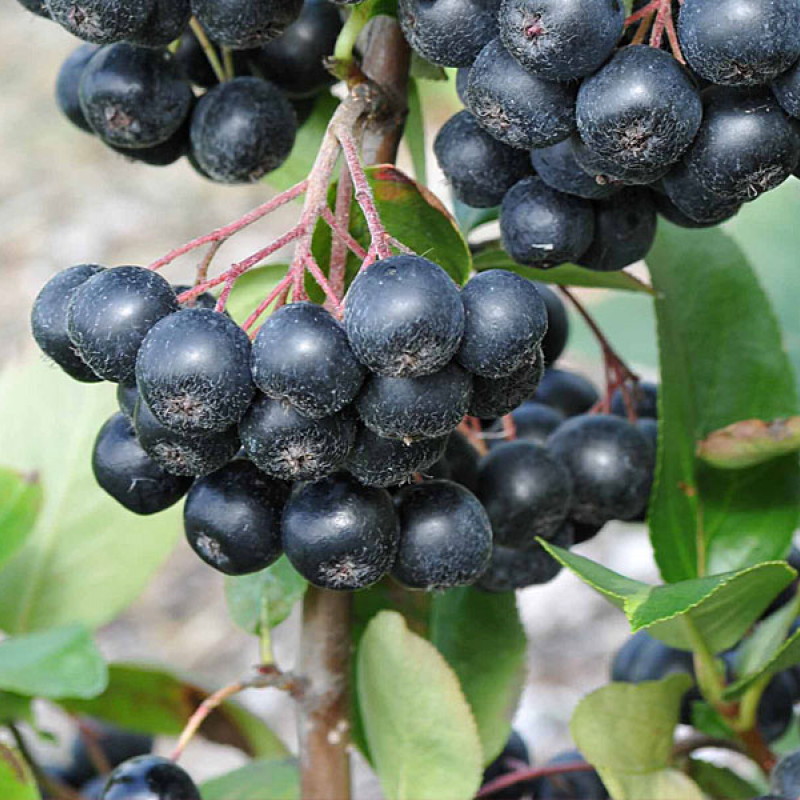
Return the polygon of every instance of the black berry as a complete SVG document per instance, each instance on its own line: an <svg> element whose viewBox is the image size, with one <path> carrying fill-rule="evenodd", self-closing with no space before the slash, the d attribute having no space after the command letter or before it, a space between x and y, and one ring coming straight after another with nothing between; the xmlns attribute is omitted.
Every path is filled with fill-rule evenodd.
<svg viewBox="0 0 800 800"><path fill-rule="evenodd" d="M632 390L632 396L631 400L636 416L642 418L658 418L658 385L648 381L639 381ZM611 397L611 413L620 416L627 416L627 407L621 390L617 389Z"/></svg>
<svg viewBox="0 0 800 800"><path fill-rule="evenodd" d="M531 360L509 375L501 378L486 378L479 376L474 376L472 395L468 411L471 416L487 419L503 416L519 406L534 393L544 373L544 361L540 347Z"/></svg>
<svg viewBox="0 0 800 800"><path fill-rule="evenodd" d="M572 136L546 148L533 149L530 154L531 162L538 176L549 186L557 191L589 199L599 199L607 197L619 190L619 184L609 181L599 181L583 169L576 158L576 137Z"/></svg>
<svg viewBox="0 0 800 800"><path fill-rule="evenodd" d="M252 2L252 0L191 0L192 11L210 38L221 45L239 50L258 47L278 37L293 22L298 18L302 8L302 0L270 0L266 2Z"/></svg>
<svg viewBox="0 0 800 800"><path fill-rule="evenodd" d="M535 394L532 399L558 410L565 416L570 417L587 412L599 401L600 397L596 387L585 377L576 373L556 368L550 368L545 373Z"/></svg>
<svg viewBox="0 0 800 800"><path fill-rule="evenodd" d="M45 0L46 7L51 17L73 35L83 40L97 44L108 44L125 40L135 35L146 23L153 4L153 0Z"/></svg>
<svg viewBox="0 0 800 800"><path fill-rule="evenodd" d="M525 402L510 413L515 429L515 440L531 442L535 444L545 446L550 435L564 420L566 416L558 410L538 402ZM488 429L491 436L487 441L490 450L503 444L503 420L498 420Z"/></svg>
<svg viewBox="0 0 800 800"><path fill-rule="evenodd" d="M565 349L569 335L569 321L566 309L564 304L554 290L545 284L537 283L536 285L540 295L546 306L548 322L546 333L541 343L545 364L550 366L556 362Z"/></svg>
<svg viewBox="0 0 800 800"><path fill-rule="evenodd" d="M158 756L149 755L138 757L125 762L119 766L109 775L101 800L200 800L200 793L190 777L185 771L171 760Z"/></svg>
<svg viewBox="0 0 800 800"><path fill-rule="evenodd" d="M153 6L144 26L127 40L134 44L146 47L165 47L180 37L187 26L191 16L190 0L154 0Z"/></svg>
<svg viewBox="0 0 800 800"><path fill-rule="evenodd" d="M399 525L391 497L385 490L363 486L353 478L344 474L302 485L293 492L285 507L282 523L283 547L291 563L300 574L316 586L334 590L355 590L367 587L386 575L394 562L399 542Z"/></svg>
<svg viewBox="0 0 800 800"><path fill-rule="evenodd" d="M77 127L86 132L93 134L93 129L86 119L80 104L79 91L80 82L88 62L98 50L97 46L90 44L84 44L73 51L62 64L57 77L55 93L57 105L63 114Z"/></svg>

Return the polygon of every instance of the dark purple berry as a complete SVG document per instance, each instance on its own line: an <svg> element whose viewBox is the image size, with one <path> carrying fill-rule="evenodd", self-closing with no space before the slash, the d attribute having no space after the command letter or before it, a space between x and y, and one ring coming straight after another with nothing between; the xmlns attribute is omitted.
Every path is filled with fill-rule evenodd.
<svg viewBox="0 0 800 800"><path fill-rule="evenodd" d="M192 0L191 5L193 13L210 38L221 45L238 50L258 47L265 44L279 36L297 19L302 9L302 0L219 0Z"/></svg>
<svg viewBox="0 0 800 800"><path fill-rule="evenodd" d="M110 774L102 795L102 800L200 800L200 793L190 777L185 771L171 760L159 756L147 755L129 760L120 765Z"/></svg>

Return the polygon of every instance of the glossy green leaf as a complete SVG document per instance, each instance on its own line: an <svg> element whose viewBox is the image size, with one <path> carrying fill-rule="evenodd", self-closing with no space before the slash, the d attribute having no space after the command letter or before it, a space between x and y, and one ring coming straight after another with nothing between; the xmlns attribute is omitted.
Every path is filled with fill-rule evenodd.
<svg viewBox="0 0 800 800"><path fill-rule="evenodd" d="M722 715L710 705L704 701L694 699L691 703L690 713L692 726L699 732L715 738L730 739L736 738L736 734Z"/></svg>
<svg viewBox="0 0 800 800"><path fill-rule="evenodd" d="M760 794L765 787L757 786L740 776L732 770L698 758L690 758L688 775L712 800L750 800Z"/></svg>
<svg viewBox="0 0 800 800"><path fill-rule="evenodd" d="M263 180L280 192L306 179L310 172L324 135L329 121L340 102L326 90L320 94L315 101L313 110L298 130L293 149L290 155L281 167L267 175Z"/></svg>
<svg viewBox="0 0 800 800"><path fill-rule="evenodd" d="M179 508L145 518L125 510L97 486L91 471L92 445L101 425L116 409L114 387L107 384L88 385L77 383L56 368L37 360L24 366L7 368L0 376L0 418L14 422L0 426L0 453L5 464L26 474L38 474L45 498L34 528L17 553L0 570L0 627L11 634L54 627L76 622L97 627L118 615L141 591L166 558L181 531Z"/></svg>
<svg viewBox="0 0 800 800"><path fill-rule="evenodd" d="M369 750L387 800L469 800L479 788L482 771L482 749L475 722L454 672L433 645L410 631L401 615L389 610L376 615L368 625L358 648L356 688Z"/></svg>
<svg viewBox="0 0 800 800"><path fill-rule="evenodd" d="M453 218L436 196L421 184L415 182L393 166L383 165L367 169L368 180L374 195L375 203L385 227L392 236L416 253L432 260L444 269L458 283L463 285L472 270L472 260L469 248ZM331 242L331 233L327 225L319 223L313 237L313 252L324 271L328 270ZM370 240L365 218L354 201L351 211L350 231L363 247L368 248ZM347 264L347 285L358 272L362 261L350 253ZM322 297L316 287L308 285L313 297ZM333 186L330 195L331 206L336 193Z"/></svg>
<svg viewBox="0 0 800 800"><path fill-rule="evenodd" d="M650 293L650 289L646 284L625 271L600 272L569 264L549 269L532 268L515 263L506 253L497 241L481 246L473 257L474 270L481 271L492 269L503 269L512 271L531 280L554 284L578 287L610 289Z"/></svg>
<svg viewBox="0 0 800 800"><path fill-rule="evenodd" d="M546 549L565 566L625 613L634 631L647 629L650 634L671 646L687 650L694 650L694 635L700 636L712 652L717 653L735 645L769 605L773 598L794 579L795 572L784 562L769 562L741 571L682 581L678 583L654 586L629 579L599 565L585 557L543 542Z"/></svg>
<svg viewBox="0 0 800 800"><path fill-rule="evenodd" d="M427 184L425 133L424 121L420 93L415 80L410 80L408 89L407 100L409 109L405 124L404 139L411 155L415 179L422 184Z"/></svg>
<svg viewBox="0 0 800 800"><path fill-rule="evenodd" d="M289 759L285 760L256 760L236 770L204 782L200 787L202 800L298 800L300 793L297 761Z"/></svg>
<svg viewBox="0 0 800 800"><path fill-rule="evenodd" d="M69 698L91 698L103 692L108 682L107 667L88 630L83 625L71 625L66 627L9 637L0 643L0 689L18 694L52 699Z"/></svg>
<svg viewBox="0 0 800 800"><path fill-rule="evenodd" d="M743 420L711 433L698 443L696 451L698 458L719 469L739 469L764 463L783 455L797 451L800 447L800 416L769 421L757 420Z"/></svg>
<svg viewBox="0 0 800 800"><path fill-rule="evenodd" d="M41 483L36 475L24 475L14 470L0 468L0 565L7 561L22 545L33 529L43 500Z"/></svg>
<svg viewBox="0 0 800 800"><path fill-rule="evenodd" d="M238 577L225 577L225 592L230 614L235 623L249 633L259 635L263 621L271 628L279 624L288 617L296 603L301 600L308 586L307 582L296 572L284 555L275 564L260 572Z"/></svg>
<svg viewBox="0 0 800 800"><path fill-rule="evenodd" d="M206 691L167 672L156 668L136 665L116 664L110 666L108 687L104 693L93 699L82 701L63 701L59 704L74 713L95 717L130 730L158 735L176 736L182 731L190 716L208 695ZM228 701L213 713L201 727L200 733L210 740L235 747L250 755L265 758L284 758L287 754L286 748L278 738L258 717L232 701Z"/></svg>
<svg viewBox="0 0 800 800"><path fill-rule="evenodd" d="M18 750L0 743L0 796L5 800L38 800L41 796L29 766Z"/></svg>
<svg viewBox="0 0 800 800"><path fill-rule="evenodd" d="M526 673L526 638L519 616L514 593L491 594L471 588L458 588L434 596L432 606L431 640L456 673L476 721L483 748L484 764L489 763L501 752L511 732L511 720L518 704Z"/></svg>
<svg viewBox="0 0 800 800"><path fill-rule="evenodd" d="M745 676L759 671L769 663L786 642L787 636L797 618L798 612L797 600L794 599L771 614L758 624L755 628L743 641L736 651L735 666L735 673L739 676Z"/></svg>
<svg viewBox="0 0 800 800"><path fill-rule="evenodd" d="M800 663L800 630L798 630L759 664L753 668L741 678L728 686L725 692L725 698L735 699L741 696L754 684Z"/></svg>
<svg viewBox="0 0 800 800"><path fill-rule="evenodd" d="M792 371L781 345L780 333L767 298L741 250L722 231L711 229L698 231L679 229L667 223L660 225L655 245L647 258L655 288L661 367L660 421L662 442L649 522L656 558L665 580L672 581L736 569L785 555L797 520L800 497L800 471L796 455L785 456L761 465L734 471L721 471L702 464L695 456L696 443L710 433L742 419L770 419L792 415L798 408Z"/></svg>
<svg viewBox="0 0 800 800"><path fill-rule="evenodd" d="M285 264L269 264L249 270L236 280L228 300L226 309L232 318L241 325L260 305L262 301L266 299L285 275L289 266Z"/></svg>

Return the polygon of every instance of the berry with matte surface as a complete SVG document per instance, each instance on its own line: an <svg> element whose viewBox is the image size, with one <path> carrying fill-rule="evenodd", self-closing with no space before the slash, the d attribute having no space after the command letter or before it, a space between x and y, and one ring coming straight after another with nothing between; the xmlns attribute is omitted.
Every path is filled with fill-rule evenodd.
<svg viewBox="0 0 800 800"><path fill-rule="evenodd" d="M714 226L735 215L741 207L741 201L715 192L703 185L697 173L688 167L686 161L682 161L671 170L663 179L661 185L665 193L665 199L685 220L678 221L662 204L656 199L657 208L669 220L687 228L687 220L696 227L705 227ZM654 196L659 197L658 192L653 192Z"/></svg>
<svg viewBox="0 0 800 800"><path fill-rule="evenodd" d="M672 164L655 167L646 166L625 166L617 159L604 156L589 148L583 141L577 133L571 137L574 158L580 168L590 176L596 183L606 186L619 187L629 185L649 185L655 183L668 172Z"/></svg>
<svg viewBox="0 0 800 800"><path fill-rule="evenodd" d="M239 428L242 445L248 456L259 469L276 478L295 481L319 479L339 470L347 458L356 437L357 423L348 409L324 418L313 420L299 413L286 403L259 394L241 421Z"/></svg>
<svg viewBox="0 0 800 800"><path fill-rule="evenodd" d="M223 431L199 435L195 433L183 433L167 427L158 421L144 402L139 399L134 412L133 421L138 441L147 454L167 471L174 475L203 476L221 468L235 457L240 448L237 429L235 425Z"/></svg>
<svg viewBox="0 0 800 800"><path fill-rule="evenodd" d="M556 368L549 368L545 373L536 392L531 399L536 402L542 403L561 412L567 418L588 412L599 400L600 396L595 386L586 378L578 373Z"/></svg>
<svg viewBox="0 0 800 800"><path fill-rule="evenodd" d="M552 267L568 261L576 261L589 247L593 238L595 226L595 216L593 207L590 201L553 190L538 177L530 177L522 180L509 190L502 202L500 218L501 235L504 248L514 261L522 264L544 268Z"/></svg>
<svg viewBox="0 0 800 800"><path fill-rule="evenodd" d="M467 107L490 134L511 147L526 149L548 146L568 137L575 127L575 105L576 89L571 85L544 80L524 70L505 49L499 39L494 39L485 46L471 67L467 91Z"/></svg>
<svg viewBox="0 0 800 800"><path fill-rule="evenodd" d="M599 181L583 169L576 157L576 136L572 136L546 148L533 149L530 154L531 163L537 175L549 186L557 191L588 199L600 199L608 197L619 190L619 185L611 181Z"/></svg>
<svg viewBox="0 0 800 800"><path fill-rule="evenodd" d="M471 65L481 50L498 32L497 15L501 0L398 0L398 18L404 35L413 50L426 60L442 66L457 67L467 67Z"/></svg>
<svg viewBox="0 0 800 800"><path fill-rule="evenodd" d="M50 14L47 8L44 0L18 0L21 6L32 13L43 18L50 19Z"/></svg>
<svg viewBox="0 0 800 800"><path fill-rule="evenodd" d="M385 259L371 265L357 276L347 293L344 322L350 344L357 358L374 373L390 377L412 377L431 374L443 368L457 352L464 330L464 309L457 286L441 267L422 257L410 255L401 255Z"/></svg>
<svg viewBox="0 0 800 800"><path fill-rule="evenodd" d="M795 118L800 118L800 60L795 65L788 70L777 77L772 83L772 90L779 103L785 112Z"/></svg>
<svg viewBox="0 0 800 800"><path fill-rule="evenodd" d="M640 188L628 188L609 198L596 202L594 235L591 245L578 260L579 264L595 271L616 271L635 263L646 256L654 242L657 225L657 216L651 192Z"/></svg>
<svg viewBox="0 0 800 800"><path fill-rule="evenodd" d="M625 11L622 0L503 0L499 16L500 36L506 48L525 69L543 78L555 81L568 81L583 77L596 71L611 54L622 33Z"/></svg>
<svg viewBox="0 0 800 800"><path fill-rule="evenodd" d="M337 36L343 24L337 7L326 0L306 0L299 16L279 37L262 47L254 56L254 60L262 76L276 84L291 97L299 98L312 96L336 80L324 66L324 60L333 54Z"/></svg>
<svg viewBox="0 0 800 800"><path fill-rule="evenodd" d="M102 427L95 442L92 457L92 466L95 478L102 489L130 511L144 515L156 513L174 505L188 490L191 484L190 478L171 475L149 457L138 443L132 424L122 413L116 413Z"/></svg>
<svg viewBox="0 0 800 800"><path fill-rule="evenodd" d="M131 38L145 25L155 0L44 0L47 10L51 18L76 37L95 44L110 44Z"/></svg>
<svg viewBox="0 0 800 800"><path fill-rule="evenodd" d="M399 524L391 497L386 490L364 486L350 476L338 475L313 483L308 483L296 488L287 502L282 519L283 546L289 560L298 572L315 586L335 590L355 590L364 588L378 581L388 573L395 559L399 542Z"/></svg>
<svg viewBox="0 0 800 800"><path fill-rule="evenodd" d="M579 134L589 149L625 169L659 169L677 161L693 141L703 117L703 105L699 93L687 71L667 52L643 45L624 47L597 73L584 81L578 93L576 109L576 121Z"/></svg>
<svg viewBox="0 0 800 800"><path fill-rule="evenodd" d="M73 51L62 64L57 77L55 91L56 103L63 114L78 128L93 135L93 129L86 119L80 104L79 91L80 82L88 62L98 50L97 46L90 44L84 44Z"/></svg>
<svg viewBox="0 0 800 800"><path fill-rule="evenodd" d="M191 16L190 0L154 0L153 7L144 26L127 40L139 46L156 48L167 46L180 37L188 24Z"/></svg>
<svg viewBox="0 0 800 800"><path fill-rule="evenodd" d="M800 796L800 750L796 750L782 757L772 771L769 784L771 791L776 793L782 798L790 798Z"/></svg>
<svg viewBox="0 0 800 800"><path fill-rule="evenodd" d="M255 182L268 173L278 168L288 157L294 145L297 125L294 110L285 95L273 83L253 77L238 77L213 88L200 99L192 115L190 136L193 156L203 173L213 180L230 184Z"/></svg>
<svg viewBox="0 0 800 800"><path fill-rule="evenodd" d="M270 316L260 329L253 343L251 365L254 382L261 391L275 399L285 400L305 416L318 418L335 413L353 401L362 385L365 371L351 350L343 326L322 307L311 303L303 302L284 306Z"/></svg>
<svg viewBox="0 0 800 800"><path fill-rule="evenodd" d="M510 412L515 428L515 441L522 441L531 442L538 445L545 446L550 435L564 420L565 416L558 410L538 402L526 402ZM488 430L493 436L486 441L490 450L495 448L504 443L503 432L503 420L496 420Z"/></svg>
<svg viewBox="0 0 800 800"><path fill-rule="evenodd" d="M483 272L469 280L461 294L465 312L464 334L456 358L461 365L474 374L489 378L503 378L533 361L538 354L540 344L547 330L548 319L546 306L533 283L509 271L495 269Z"/></svg>
<svg viewBox="0 0 800 800"><path fill-rule="evenodd" d="M573 493L571 477L566 468L544 448L531 442L513 441L494 447L480 464L477 495L487 510L497 544L520 549L534 545L536 537L551 538L565 522L570 511Z"/></svg>
<svg viewBox="0 0 800 800"><path fill-rule="evenodd" d="M116 396L117 402L120 412L124 414L128 419L133 420L135 410L139 397L139 393L135 384L131 385L121 383L117 385Z"/></svg>
<svg viewBox="0 0 800 800"><path fill-rule="evenodd" d="M504 416L519 406L535 392L544 373L544 360L540 347L532 360L507 376L495 379L475 376L473 380L472 395L468 411L469 415L485 419Z"/></svg>
<svg viewBox="0 0 800 800"><path fill-rule="evenodd" d="M456 90L458 97L465 106L467 105L466 96L469 78L470 67L462 67L457 69L456 74Z"/></svg>
<svg viewBox="0 0 800 800"><path fill-rule="evenodd" d="M690 651L679 650L668 645L653 637L646 631L642 630L631 636L617 652L614 657L611 668L611 681L639 684L637 683L660 680L671 674L678 673L694 675L693 657Z"/></svg>
<svg viewBox="0 0 800 800"><path fill-rule="evenodd" d="M477 583L478 588L491 593L509 592L535 585L545 584L552 580L561 572L562 566L537 541L532 546L524 550L494 544L489 566ZM556 533L551 540L554 545L564 548L569 548L573 541L572 524L566 523Z"/></svg>
<svg viewBox="0 0 800 800"><path fill-rule="evenodd" d="M550 366L556 362L565 349L569 336L569 320L565 306L558 294L546 284L536 283L539 294L545 304L548 317L547 330L541 344L546 366Z"/></svg>
<svg viewBox="0 0 800 800"><path fill-rule="evenodd" d="M655 419L658 415L658 385L648 381L639 381L631 391L633 407L637 417ZM627 407L621 389L617 389L611 397L611 413L623 417L627 416Z"/></svg>
<svg viewBox="0 0 800 800"><path fill-rule="evenodd" d="M190 85L181 76L171 56L165 49L140 48L124 42L103 48L92 57L82 75L79 92L81 108L89 124L98 136L109 145L127 148L147 148L163 143L176 133L188 116L194 100Z"/></svg>
<svg viewBox="0 0 800 800"><path fill-rule="evenodd" d="M263 0L257 3L250 0L192 0L191 4L192 12L212 40L224 46L237 50L259 47L281 35L298 17L302 9L302 0Z"/></svg>
<svg viewBox="0 0 800 800"><path fill-rule="evenodd" d="M158 321L178 310L177 298L169 283L153 271L137 266L122 266L99 272L74 290L67 311L67 329L69 336L81 358L102 379L130 384L133 380L137 353L146 335Z"/></svg>
<svg viewBox="0 0 800 800"><path fill-rule="evenodd" d="M215 569L229 575L244 575L264 569L272 564L282 554L281 535L281 516L289 488L284 484L270 479L248 461L236 460L215 473L194 482L188 494L184 508L184 527L186 537L190 545L200 558Z"/></svg>
<svg viewBox="0 0 800 800"><path fill-rule="evenodd" d="M33 336L41 350L67 373L76 380L89 383L101 380L82 358L69 336L67 324L67 310L75 290L96 274L104 271L104 267L97 265L78 265L61 271L51 278L40 291L33 305L31 313L31 327Z"/></svg>
<svg viewBox="0 0 800 800"><path fill-rule="evenodd" d="M589 800L608 800L609 795L598 774L593 768L578 772L564 773L540 778L537 783L537 791L534 796L539 800ZM547 766L570 763L587 763L579 751L567 751L554 757L547 762Z"/></svg>
<svg viewBox="0 0 800 800"><path fill-rule="evenodd" d="M399 485L411 481L416 473L423 473L434 465L444 454L448 440L445 436L434 439L422 439L408 443L398 439L390 439L379 436L365 427L359 427L356 439L345 466L346 470L365 485L385 488Z"/></svg>
<svg viewBox="0 0 800 800"><path fill-rule="evenodd" d="M487 208L499 205L508 189L531 172L529 160L525 152L502 143L485 131L469 111L461 111L449 119L439 131L434 142L434 154L455 196L462 202L474 208Z"/></svg>
<svg viewBox="0 0 800 800"><path fill-rule="evenodd" d="M356 402L356 407L363 423L380 436L408 440L439 437L449 433L455 429L468 411L472 390L472 376L456 363L452 362L436 373L418 377L387 377L373 374L367 380L363 389Z"/></svg>
<svg viewBox="0 0 800 800"><path fill-rule="evenodd" d="M400 524L400 544L391 575L406 588L429 590L438 590L473 584L487 567L492 549L492 529L485 510L476 497L466 489L451 481L435 480L405 488L396 496L395 504Z"/></svg>
<svg viewBox="0 0 800 800"><path fill-rule="evenodd" d="M201 308L184 310L158 323L144 339L136 361L136 382L142 397L160 423L177 431L199 433L224 431L241 419L255 393L250 370L250 342L246 334L226 314Z"/></svg>
<svg viewBox="0 0 800 800"><path fill-rule="evenodd" d="M800 136L794 122L786 117L772 93L766 88L713 87L704 93L704 118L698 134L684 161L686 167L708 191L734 203L748 201L777 186L790 176L797 166L800 155ZM669 196L681 210L690 213L679 204L677 195L670 190L669 175L663 184Z"/></svg>
<svg viewBox="0 0 800 800"><path fill-rule="evenodd" d="M467 438L460 431L454 431L448 438L443 459L447 462L451 479L465 487L474 493L477 487L478 475L479 454Z"/></svg>
<svg viewBox="0 0 800 800"><path fill-rule="evenodd" d="M686 0L681 9L678 22L678 33L682 52L691 68L705 79L716 84L741 85L754 85L766 83L790 67L800 56L800 3L796 0L721 0L712 4L702 0Z"/></svg>
<svg viewBox="0 0 800 800"><path fill-rule="evenodd" d="M102 800L200 800L200 793L189 775L180 767L171 760L156 755L146 755L129 760L118 766L110 775L102 796Z"/></svg>
<svg viewBox="0 0 800 800"><path fill-rule="evenodd" d="M642 432L625 419L609 415L582 415L568 420L549 438L548 447L554 457L562 462L572 476L573 486L573 502L570 513L579 523L602 524L612 519L630 520L641 511L648 499L653 468L653 453L649 443Z"/></svg>

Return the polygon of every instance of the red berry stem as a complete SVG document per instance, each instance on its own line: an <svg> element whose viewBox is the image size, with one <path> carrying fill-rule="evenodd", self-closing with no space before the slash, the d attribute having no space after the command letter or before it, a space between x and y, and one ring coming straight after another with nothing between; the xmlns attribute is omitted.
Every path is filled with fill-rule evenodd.
<svg viewBox="0 0 800 800"><path fill-rule="evenodd" d="M585 762L569 762L562 764L557 764L540 767L526 767L506 774L486 783L477 794L476 798L488 797L501 790L522 782L550 776L580 772L590 771L594 769L591 765Z"/></svg>
<svg viewBox="0 0 800 800"><path fill-rule="evenodd" d="M345 288L347 256L348 248L358 255L362 260L366 257L366 251L349 235L350 219L350 212L353 192L352 181L347 166L342 165L339 174L334 212L332 216L326 207L324 218L336 236L332 237L329 275L332 287L338 297L343 297ZM353 248L356 244L363 255Z"/></svg>

